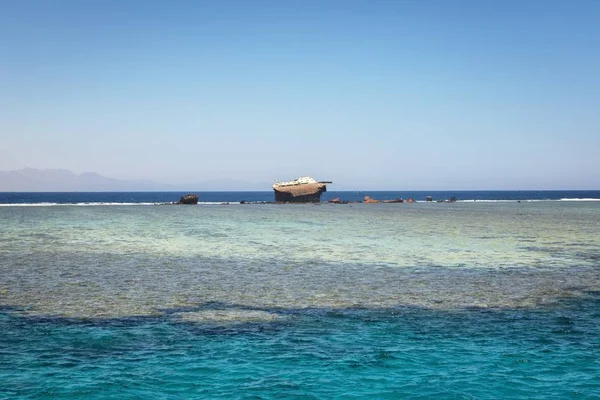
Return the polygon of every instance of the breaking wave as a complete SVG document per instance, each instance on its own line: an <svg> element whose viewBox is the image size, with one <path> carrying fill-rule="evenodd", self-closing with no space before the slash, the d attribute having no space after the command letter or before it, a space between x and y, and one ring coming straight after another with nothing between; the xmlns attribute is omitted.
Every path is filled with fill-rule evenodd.
<svg viewBox="0 0 600 400"><path fill-rule="evenodd" d="M105 206L148 206L177 205L173 202L84 202L76 203L42 202L37 203L0 203L0 207L43 207L66 206L92 207ZM462 199L456 200L456 203L505 203L528 202L600 202L600 198L562 198L560 199L524 199L520 200L508 199ZM236 201L216 201L214 202L198 202L197 206L210 205L239 205L243 203ZM448 201L434 202L419 200L415 203L429 203L433 204L440 203L448 203ZM255 204L270 203L260 201L258 202L247 202L248 204L257 203ZM327 204L326 200L321 204ZM361 203L361 201L356 201L356 203Z"/></svg>
<svg viewBox="0 0 600 400"><path fill-rule="evenodd" d="M167 202L92 202L70 203L46 202L39 203L8 203L4 204L0 203L0 207L40 207L63 206L133 206L148 206L171 205L175 205L175 203ZM199 202L198 205L219 205L240 204L240 202Z"/></svg>
<svg viewBox="0 0 600 400"><path fill-rule="evenodd" d="M600 201L600 198L562 198L557 201Z"/></svg>

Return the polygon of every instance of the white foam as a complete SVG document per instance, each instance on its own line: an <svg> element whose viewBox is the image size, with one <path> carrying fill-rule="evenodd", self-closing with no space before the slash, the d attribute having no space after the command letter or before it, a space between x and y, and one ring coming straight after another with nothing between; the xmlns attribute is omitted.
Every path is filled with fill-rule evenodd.
<svg viewBox="0 0 600 400"><path fill-rule="evenodd" d="M465 200L458 200L455 202L468 203L482 202L484 203L509 202L516 202L519 200L501 200L493 199L495 200L489 199L467 199Z"/></svg>
<svg viewBox="0 0 600 400"><path fill-rule="evenodd" d="M580 201L595 202L600 201L600 199L598 198L562 198L558 201Z"/></svg>
<svg viewBox="0 0 600 400"><path fill-rule="evenodd" d="M62 206L146 206L168 204L170 203L126 203L104 202L95 202L73 203L57 203L43 202L41 203L14 203L0 204L0 207L39 207Z"/></svg>
<svg viewBox="0 0 600 400"><path fill-rule="evenodd" d="M511 202L547 202L566 201L595 202L600 201L600 199L594 198L562 198L560 199L526 199L508 200L504 199L500 200L475 199L463 200L457 200L457 202L468 203L473 203L477 202L486 203L494 203L498 202L502 203Z"/></svg>
<svg viewBox="0 0 600 400"><path fill-rule="evenodd" d="M39 202L41 203L12 203L0 204L0 207L39 207L62 206L146 206L165 205L176 204L169 202L91 202L69 203ZM198 205L236 205L241 204L240 202L199 202Z"/></svg>
<svg viewBox="0 0 600 400"><path fill-rule="evenodd" d="M198 202L198 205L230 205L241 204L240 202Z"/></svg>

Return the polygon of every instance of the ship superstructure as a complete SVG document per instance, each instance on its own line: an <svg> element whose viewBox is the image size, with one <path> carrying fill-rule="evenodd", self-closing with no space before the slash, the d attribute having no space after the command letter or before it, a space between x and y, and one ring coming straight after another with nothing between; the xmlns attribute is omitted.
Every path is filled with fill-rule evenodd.
<svg viewBox="0 0 600 400"><path fill-rule="evenodd" d="M305 176L290 181L282 182L277 182L271 186L274 190L276 202L294 202L299 203L320 202L321 193L326 192L326 184L333 182L328 181L317 181L311 177Z"/></svg>

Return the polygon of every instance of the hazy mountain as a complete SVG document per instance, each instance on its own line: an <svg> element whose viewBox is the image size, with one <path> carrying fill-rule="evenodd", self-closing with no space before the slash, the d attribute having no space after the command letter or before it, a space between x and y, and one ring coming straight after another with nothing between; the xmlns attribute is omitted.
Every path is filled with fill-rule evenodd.
<svg viewBox="0 0 600 400"><path fill-rule="evenodd" d="M78 175L68 170L58 169L47 169L43 170L31 168L25 168L20 170L10 171L0 171L0 191L8 192L23 191L137 191L160 190L172 190L171 186L151 181L141 180L120 180L106 177L93 172L88 172Z"/></svg>
<svg viewBox="0 0 600 400"><path fill-rule="evenodd" d="M68 170L60 169L45 169L25 168L20 170L8 171L0 171L0 192L36 192L45 191L49 192L84 191L228 191L263 191L272 189L270 183L252 183L229 179L213 180L184 184L167 184L146 180L122 180L106 177L94 172L86 172L78 175Z"/></svg>

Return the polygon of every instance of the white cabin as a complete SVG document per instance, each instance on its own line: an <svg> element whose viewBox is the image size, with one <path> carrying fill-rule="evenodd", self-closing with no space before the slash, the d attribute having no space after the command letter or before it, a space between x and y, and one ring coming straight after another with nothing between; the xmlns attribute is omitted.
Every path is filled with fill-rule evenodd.
<svg viewBox="0 0 600 400"><path fill-rule="evenodd" d="M315 183L319 183L311 177L301 177L291 181L273 183L273 188L281 187L296 186Z"/></svg>

